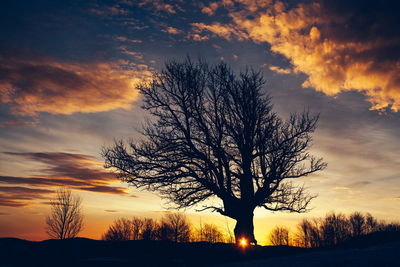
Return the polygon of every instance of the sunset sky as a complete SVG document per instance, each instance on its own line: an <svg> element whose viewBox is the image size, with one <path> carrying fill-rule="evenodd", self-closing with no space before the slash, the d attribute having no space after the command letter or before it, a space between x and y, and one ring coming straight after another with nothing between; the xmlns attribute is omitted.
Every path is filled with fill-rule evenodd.
<svg viewBox="0 0 400 267"><path fill-rule="evenodd" d="M291 112L307 110L321 116L311 152L324 158L328 166L324 171L302 179L310 193L319 195L311 204L312 211L306 214L273 213L260 208L255 211L256 239L266 244L268 231L275 225L293 226L303 218L323 216L330 211L349 213L353 211L369 212L377 218L392 221L400 221L400 21L398 1L329 1L275 1L271 0L171 1L158 0L82 1L20 1L6 0L0 2L0 237L14 237L36 240L47 239L44 220L50 209L49 202L57 188L68 187L82 197L85 217L85 229L80 236L98 239L115 218L141 216L160 218L167 209L167 204L154 193L139 191L121 182L108 170L103 169L101 148L112 144L114 139L136 138L147 114L141 110L141 98L134 86L162 68L164 62L173 59L183 60L187 55L214 63L225 60L236 72L251 67L262 72L266 81L265 92L271 95L275 111L285 119ZM195 227L200 221L214 223L224 230L229 226L232 230L235 222L216 213L202 212L197 214L193 208L185 210Z"/></svg>

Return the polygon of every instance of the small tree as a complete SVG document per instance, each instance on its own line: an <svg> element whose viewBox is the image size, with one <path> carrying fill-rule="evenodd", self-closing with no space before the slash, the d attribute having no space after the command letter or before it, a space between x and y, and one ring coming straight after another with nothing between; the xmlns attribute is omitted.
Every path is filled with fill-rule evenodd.
<svg viewBox="0 0 400 267"><path fill-rule="evenodd" d="M304 219L297 225L296 244L297 246L306 247L317 247L321 246L321 242L320 224L320 220L316 219L312 220Z"/></svg>
<svg viewBox="0 0 400 267"><path fill-rule="evenodd" d="M379 225L377 220L369 213L368 213L365 215L366 233L367 234L371 233L377 230L378 225Z"/></svg>
<svg viewBox="0 0 400 267"><path fill-rule="evenodd" d="M272 245L279 246L285 245L288 246L290 245L289 234L289 229L285 227L275 227L271 232L269 236L269 239L272 244Z"/></svg>
<svg viewBox="0 0 400 267"><path fill-rule="evenodd" d="M234 231L237 242L244 237L255 244L253 217L255 208L260 207L273 211L305 212L313 196L309 195L302 186L297 186L289 180L303 177L323 169L326 165L321 159L311 156L308 152L318 118L305 112L301 114L292 114L287 121L282 120L273 112L269 97L263 94L262 89L264 82L260 72L246 71L236 75L224 62L212 67L203 62L194 63L189 59L182 63L176 62L167 63L163 72L154 74L152 82L142 84L138 88L144 98L143 108L151 113L154 119L143 130L144 138L137 142L131 142L127 148L123 141L117 141L114 147L104 148L105 167L117 169L123 180L137 187L156 191L180 208L193 206L213 197L221 199L220 205L214 205L209 202L200 210L211 209L236 220L236 225Z"/></svg>
<svg viewBox="0 0 400 267"><path fill-rule="evenodd" d="M202 225L195 231L194 238L196 241L207 242L213 243L224 242L224 235L223 233L216 225L212 224L205 224L204 226Z"/></svg>
<svg viewBox="0 0 400 267"><path fill-rule="evenodd" d="M83 229L83 217L81 209L81 204L82 202L80 197L72 194L70 190L63 189L58 191L55 199L51 203L51 211L50 215L46 219L46 231L49 236L53 238L60 239L65 239L72 238L76 237L79 232Z"/></svg>
<svg viewBox="0 0 400 267"><path fill-rule="evenodd" d="M349 221L344 214L340 213L336 214L335 212L331 212L325 216L325 218L321 222L320 233L321 231L321 237L324 243L323 246L333 246L341 243L347 240L351 235L350 225Z"/></svg>
<svg viewBox="0 0 400 267"><path fill-rule="evenodd" d="M174 241L174 236L172 226L164 219L162 219L157 229L157 238L158 240L167 241Z"/></svg>
<svg viewBox="0 0 400 267"><path fill-rule="evenodd" d="M115 241L130 240L132 237L132 232L133 226L132 228L132 223L129 219L121 218L114 221L114 222L109 228L103 236L102 239L105 240Z"/></svg>
<svg viewBox="0 0 400 267"><path fill-rule="evenodd" d="M144 221L140 218L137 217L133 217L132 222L132 240L137 240L141 239L141 237L143 230Z"/></svg>
<svg viewBox="0 0 400 267"><path fill-rule="evenodd" d="M171 214L167 214L165 217L166 222L169 226L172 231L172 240L175 242L188 242L190 238L190 231L191 233L190 225L185 215L181 213L173 213Z"/></svg>
<svg viewBox="0 0 400 267"><path fill-rule="evenodd" d="M365 234L367 230L367 226L365 217L359 212L355 212L351 214L350 213L349 219L351 235L354 236L359 236Z"/></svg>
<svg viewBox="0 0 400 267"><path fill-rule="evenodd" d="M141 235L141 239L146 240L154 240L158 239L159 228L159 224L154 220L150 218L145 218L143 222L143 229Z"/></svg>

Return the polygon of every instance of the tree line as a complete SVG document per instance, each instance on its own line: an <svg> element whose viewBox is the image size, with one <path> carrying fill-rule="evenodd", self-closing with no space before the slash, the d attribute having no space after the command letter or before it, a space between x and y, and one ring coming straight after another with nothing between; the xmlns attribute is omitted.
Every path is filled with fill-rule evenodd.
<svg viewBox="0 0 400 267"><path fill-rule="evenodd" d="M181 213L169 213L159 220L156 220L152 218L147 218L133 217L132 219L124 218L116 219L102 236L102 240L114 241L135 240L156 240L178 242L206 242L217 243L221 242L230 243L234 243L234 236L228 228L225 232L213 224L200 224L199 227L194 227L189 221L185 215Z"/></svg>
<svg viewBox="0 0 400 267"><path fill-rule="evenodd" d="M338 245L355 238L375 233L385 233L400 232L400 223L388 223L380 221L368 213L354 212L348 215L332 212L321 218L304 219L300 222L292 233L288 227L278 226L272 229L268 237L272 245L283 245L313 248L318 247L330 247ZM133 217L132 219L120 218L114 221L102 236L103 240L115 241L132 240L156 240L178 242L186 242L235 243L235 236L227 225L224 230L213 224L201 224L195 228L183 213L168 213L158 220L147 218ZM58 239L74 238L83 230L84 220L81 206L82 199L65 188L57 191L55 199L51 201L51 212L46 218L46 231L50 237Z"/></svg>
<svg viewBox="0 0 400 267"><path fill-rule="evenodd" d="M298 224L294 233L292 234L288 228L280 226L275 227L269 234L269 239L272 245L287 245L312 248L315 247L330 247L339 245L351 239L377 232L400 232L400 223L387 223L383 221L379 221L369 213L363 214L359 212L354 212L347 216L342 213L330 212L324 218L304 219Z"/></svg>

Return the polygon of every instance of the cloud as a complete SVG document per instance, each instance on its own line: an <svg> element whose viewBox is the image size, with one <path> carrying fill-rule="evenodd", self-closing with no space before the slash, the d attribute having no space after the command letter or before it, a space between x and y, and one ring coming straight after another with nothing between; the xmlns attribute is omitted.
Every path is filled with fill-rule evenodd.
<svg viewBox="0 0 400 267"><path fill-rule="evenodd" d="M0 186L0 206L17 207L22 207L27 206L32 203L33 200L43 199L48 200L48 195L54 192L52 190L35 188L31 188L18 186Z"/></svg>
<svg viewBox="0 0 400 267"><path fill-rule="evenodd" d="M130 39L124 36L118 36L114 38L118 41L124 42L135 43L142 43L142 40L136 39Z"/></svg>
<svg viewBox="0 0 400 267"><path fill-rule="evenodd" d="M399 200L400 200L400 197L394 197L390 198L386 198L386 200L396 200L394 201Z"/></svg>
<svg viewBox="0 0 400 267"><path fill-rule="evenodd" d="M119 186L114 186L111 184L121 182L113 173L108 172L102 168L102 163L97 161L93 157L83 154L61 153L19 153L5 152L4 154L21 158L21 160L38 162L46 165L38 171L40 174L26 177L22 176L0 176L0 184L12 185L16 187L1 187L0 192L6 192L6 190L13 190L11 194L2 195L0 205L5 205L18 207L27 205L28 203L19 201L15 201L15 195L19 192L15 191L20 188L22 197L28 195L21 192L24 190L32 195L30 198L45 199L41 194L52 192L54 188L65 187L77 190L101 193L127 195L127 189ZM19 187L20 185L29 186L34 188Z"/></svg>
<svg viewBox="0 0 400 267"><path fill-rule="evenodd" d="M182 32L182 31L176 28L172 27L167 27L163 30L161 31L171 34L178 35L176 34L181 34Z"/></svg>
<svg viewBox="0 0 400 267"><path fill-rule="evenodd" d="M281 68L277 66L269 66L269 68L270 70L279 74L288 74L292 73L292 70L290 69Z"/></svg>
<svg viewBox="0 0 400 267"><path fill-rule="evenodd" d="M214 15L219 6L217 2L212 2L208 5L210 6L204 6L201 10L201 12L206 14L210 16Z"/></svg>
<svg viewBox="0 0 400 267"><path fill-rule="evenodd" d="M130 12L126 9L122 8L117 5L116 6L112 6L100 7L93 8L89 10L91 13L102 16L113 16L124 15L128 15L129 13Z"/></svg>
<svg viewBox="0 0 400 267"><path fill-rule="evenodd" d="M33 116L40 112L46 112L54 114L70 114L78 112L88 113L106 111L120 108L129 109L134 101L138 99L138 93L135 89L136 85L151 75L148 69L139 68L131 63L93 62L86 63L66 62L60 62L47 58L40 58L23 55L17 56L15 52L13 56L0 53L0 102L10 105L13 114Z"/></svg>
<svg viewBox="0 0 400 267"><path fill-rule="evenodd" d="M118 210L103 210L106 212L113 213L120 212Z"/></svg>
<svg viewBox="0 0 400 267"><path fill-rule="evenodd" d="M366 1L361 5L355 1L329 1L309 2L290 7L280 1L260 1L238 0L238 5L228 8L229 15L233 22L227 24L213 23L209 24L193 23L193 31L197 34L207 31L229 40L235 36L240 40L251 40L257 43L269 43L271 51L282 55L289 59L293 67L294 72L305 73L308 77L303 84L304 87L311 87L328 95L333 96L341 92L354 90L363 93L372 105L371 109L381 110L388 108L397 112L400 108L400 20L397 12L399 5L397 1Z"/></svg>
<svg viewBox="0 0 400 267"><path fill-rule="evenodd" d="M368 181L358 181L360 182L355 182L351 184L348 185L349 188L360 188L368 185L372 183Z"/></svg>
<svg viewBox="0 0 400 267"><path fill-rule="evenodd" d="M203 34L203 36L197 33L189 33L188 37L193 40L198 42L201 41L205 41L209 39L211 37L207 36L204 36Z"/></svg>
<svg viewBox="0 0 400 267"><path fill-rule="evenodd" d="M340 187L334 187L334 190L351 190L349 189L351 188L342 186Z"/></svg>
<svg viewBox="0 0 400 267"><path fill-rule="evenodd" d="M139 6L144 7L150 8L158 11L162 11L167 13L170 14L176 14L178 9L182 11L182 8L176 3L166 3L166 1L160 0L144 0L139 3Z"/></svg>
<svg viewBox="0 0 400 267"><path fill-rule="evenodd" d="M16 120L11 120L0 122L0 128L12 127L17 126L34 126L38 123L37 122L36 120L31 121L19 119L14 119Z"/></svg>
<svg viewBox="0 0 400 267"><path fill-rule="evenodd" d="M195 36L192 38L196 41L207 40L210 36L206 35L201 36L200 33L203 33L204 31L208 31L214 34L215 35L222 37L228 40L230 40L234 37L238 38L239 40L243 40L246 38L248 38L247 34L237 28L235 25L231 24L222 24L218 22L215 22L211 24L199 23L191 23L192 29L195 35L202 37L203 38L194 38Z"/></svg>

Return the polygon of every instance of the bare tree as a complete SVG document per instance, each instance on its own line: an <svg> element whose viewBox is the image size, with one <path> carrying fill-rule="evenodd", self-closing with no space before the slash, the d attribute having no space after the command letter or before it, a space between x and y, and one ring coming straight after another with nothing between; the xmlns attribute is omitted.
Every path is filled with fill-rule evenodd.
<svg viewBox="0 0 400 267"><path fill-rule="evenodd" d="M158 240L169 241L174 241L174 236L172 226L163 218L160 223L157 229L157 233L156 235Z"/></svg>
<svg viewBox="0 0 400 267"><path fill-rule="evenodd" d="M141 218L135 217L132 220L132 240L137 240L141 239L141 237L143 230L144 222Z"/></svg>
<svg viewBox="0 0 400 267"><path fill-rule="evenodd" d="M264 81L260 73L251 70L235 75L225 63L212 66L200 61L195 63L188 59L182 63L172 61L167 63L163 72L154 74L152 82L142 84L138 88L144 98L143 108L151 113L153 119L143 130L144 138L136 142L132 141L127 148L123 141L117 141L113 147L104 148L105 167L117 169L123 180L137 187L159 192L164 198L169 199L178 209L205 203L199 210L211 209L236 220L236 225L234 231L237 242L243 238L255 243L253 220L254 208L260 207L273 211L305 212L313 196L307 194L303 186L298 187L289 181L305 176L323 169L326 165L321 159L314 158L308 152L312 140L311 135L315 130L318 117L310 116L307 111L300 114L292 114L287 121L283 121L273 112L269 97L262 94ZM218 206L204 201L214 196L222 200Z"/></svg>
<svg viewBox="0 0 400 267"><path fill-rule="evenodd" d="M130 220L124 218L120 218L120 219L115 220L113 224L111 225L101 239L106 240L114 241L131 240L132 238L132 234L133 230L132 223Z"/></svg>
<svg viewBox="0 0 400 267"><path fill-rule="evenodd" d="M377 230L378 225L378 221L369 213L368 213L365 215L366 233L367 234L371 233Z"/></svg>
<svg viewBox="0 0 400 267"><path fill-rule="evenodd" d="M320 224L320 220L316 219L312 220L304 219L298 224L297 229L296 240L297 246L306 247L319 247L321 244Z"/></svg>
<svg viewBox="0 0 400 267"><path fill-rule="evenodd" d="M227 220L226 219L225 217L226 222L225 237L226 244L227 243L235 243L235 240L233 232L229 226L229 224Z"/></svg>
<svg viewBox="0 0 400 267"><path fill-rule="evenodd" d="M159 224L154 220L150 218L145 218L143 222L143 231L142 229L141 239L146 240L154 240L158 239Z"/></svg>
<svg viewBox="0 0 400 267"><path fill-rule="evenodd" d="M341 213L336 214L335 212L331 212L325 216L326 217L322 220L321 227L321 237L324 242L323 246L333 246L341 243L348 239L351 235L350 224L345 215Z"/></svg>
<svg viewBox="0 0 400 267"><path fill-rule="evenodd" d="M197 241L215 243L220 242L224 242L224 235L223 233L216 225L212 224L205 224L204 226L200 224L200 228L196 229L194 236L194 239Z"/></svg>
<svg viewBox="0 0 400 267"><path fill-rule="evenodd" d="M271 232L269 236L269 239L272 244L272 245L279 246L285 245L288 246L290 245L289 234L289 229L285 227L275 227Z"/></svg>
<svg viewBox="0 0 400 267"><path fill-rule="evenodd" d="M165 217L166 222L169 226L172 231L172 240L175 242L188 242L190 238L190 231L191 233L190 225L185 215L181 213L173 213L171 214L167 214Z"/></svg>
<svg viewBox="0 0 400 267"><path fill-rule="evenodd" d="M49 236L53 238L62 239L74 238L83 228L83 217L81 209L81 204L82 202L80 197L72 194L70 190L63 189L57 191L56 197L51 203L51 211L50 215L46 217L46 231Z"/></svg>
<svg viewBox="0 0 400 267"><path fill-rule="evenodd" d="M350 213L349 219L350 229L352 236L359 236L365 234L367 230L365 229L367 228L366 219L360 212L355 212L351 214Z"/></svg>

